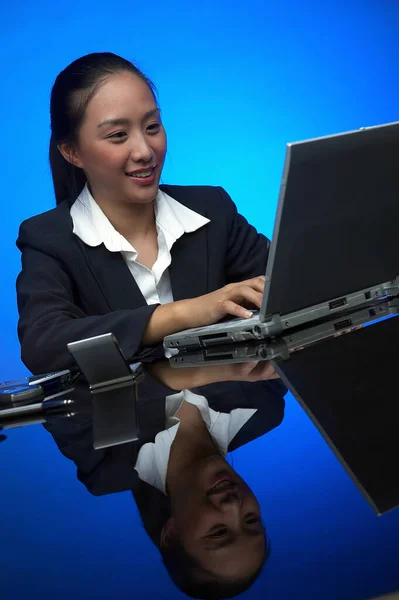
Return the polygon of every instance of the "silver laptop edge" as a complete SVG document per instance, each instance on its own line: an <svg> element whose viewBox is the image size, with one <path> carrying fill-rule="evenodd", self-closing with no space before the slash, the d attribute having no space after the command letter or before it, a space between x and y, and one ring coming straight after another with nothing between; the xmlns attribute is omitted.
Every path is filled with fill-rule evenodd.
<svg viewBox="0 0 399 600"><path fill-rule="evenodd" d="M171 367L180 368L198 366L206 364L210 366L214 365L242 363L250 361L288 359L291 354L326 339L353 332L366 325L391 316L399 315L399 297L390 301L363 308L347 315L343 318L338 317L316 325L308 327L294 333L287 332L277 339L260 342L245 342L235 346L231 344L199 348L195 351L191 351L173 356L169 360Z"/></svg>
<svg viewBox="0 0 399 600"><path fill-rule="evenodd" d="M261 322L259 314L249 319L238 319L209 326L191 329L167 336L164 341L165 349L185 349L230 343L235 343L268 338L277 336L290 329L324 318L350 310L368 303L372 305L376 300L395 296L399 294L399 275L394 280L349 294L345 297L337 298L319 304L315 306L281 316L272 314L266 322Z"/></svg>
<svg viewBox="0 0 399 600"><path fill-rule="evenodd" d="M291 148L292 144L287 144L283 170L280 186L277 208L269 252L266 269L264 290L260 312L260 320L263 321L267 320L266 308L270 289L271 277L273 270L276 252L278 236L284 204L285 188L291 160Z"/></svg>

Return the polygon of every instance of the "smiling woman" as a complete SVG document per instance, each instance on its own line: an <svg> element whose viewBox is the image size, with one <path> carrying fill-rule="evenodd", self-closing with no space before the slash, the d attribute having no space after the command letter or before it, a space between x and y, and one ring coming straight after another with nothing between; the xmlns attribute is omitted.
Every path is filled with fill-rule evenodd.
<svg viewBox="0 0 399 600"><path fill-rule="evenodd" d="M125 207L125 213L129 214L129 204L153 203L156 194L166 152L166 135L160 119L160 114L153 94L147 83L134 73L122 73L109 76L97 90L87 106L84 119L79 130L78 139L74 141L67 140L57 144L63 157L74 166L82 170L90 186L90 191L105 213L113 206ZM119 101L115 105L115 97Z"/></svg>
<svg viewBox="0 0 399 600"><path fill-rule="evenodd" d="M119 160L120 168L135 157L128 156L128 150L112 152L109 146L99 142L118 144L125 142L131 131L135 131L136 138L140 129L147 133L143 138L159 133L161 129L163 134L156 145L160 149L158 173L161 174L166 148L166 141L161 123L155 85L137 68L131 62L110 53L98 53L76 60L59 74L52 89L50 107L51 126L50 157L57 205L64 200L71 201L79 195L91 175L92 182L100 183L95 176L95 171L87 171L94 157L106 159L112 164ZM138 160L146 160L146 154L152 156L151 146L143 147L141 141L135 149ZM108 189L102 190L101 186L95 186L100 187L101 195ZM138 156L139 151L144 152L144 156Z"/></svg>
<svg viewBox="0 0 399 600"><path fill-rule="evenodd" d="M18 329L23 361L32 372L69 368L72 363L66 344L86 337L113 332L128 359L162 351L161 345L165 336L188 328L212 324L229 314L246 319L252 316L251 308L259 308L261 304L269 241L246 222L223 189L206 186L159 186L166 150L166 136L162 123L154 85L140 70L127 60L111 53L95 53L77 59L57 76L52 90L50 107L51 125L50 158L57 208L22 223L17 244L22 252L22 268L17 284L20 317Z"/></svg>

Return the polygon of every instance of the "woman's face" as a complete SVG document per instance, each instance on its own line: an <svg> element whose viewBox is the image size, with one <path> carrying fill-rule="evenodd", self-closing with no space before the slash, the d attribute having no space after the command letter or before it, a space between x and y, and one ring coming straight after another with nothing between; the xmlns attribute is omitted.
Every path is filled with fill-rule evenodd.
<svg viewBox="0 0 399 600"><path fill-rule="evenodd" d="M196 558L204 568L218 576L244 578L258 569L263 560L265 549L265 531L261 520L260 507L253 493L243 480L221 457L211 457L200 465L190 474L186 472L180 489L176 491L175 497L171 498L173 514L172 518L174 534L178 536L187 553Z"/></svg>
<svg viewBox="0 0 399 600"><path fill-rule="evenodd" d="M93 195L97 201L147 204L152 202L156 196L166 151L166 136L155 100L149 87L140 77L126 72L109 76L96 92L86 108L85 118L79 132L78 146L75 150L73 163L85 171Z"/></svg>

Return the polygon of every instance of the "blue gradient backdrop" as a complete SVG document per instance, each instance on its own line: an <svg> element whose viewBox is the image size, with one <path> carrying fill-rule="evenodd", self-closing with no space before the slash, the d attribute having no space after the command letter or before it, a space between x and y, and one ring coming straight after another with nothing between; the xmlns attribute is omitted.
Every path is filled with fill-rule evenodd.
<svg viewBox="0 0 399 600"><path fill-rule="evenodd" d="M79 3L17 0L0 6L2 72L0 97L2 186L0 251L2 276L0 380L18 377L27 373L19 359L14 286L20 259L14 244L20 221L54 205L47 155L49 132L49 93L55 75L76 57L94 51L113 51L134 60L157 84L170 146L162 180L173 184L220 184L228 190L243 214L260 230L271 236L285 142L398 120L399 8L394 0L315 2L254 0L250 3L223 0L128 2L109 3L99 0ZM74 479L74 466L57 454L52 441L40 427L14 431L0 448L1 482L1 521L0 580L3 598L37 597L65 599L71 596L102 599L131 597L178 598L160 564L156 552L142 530L129 494L94 499ZM289 598L358 599L399 588L398 511L377 519L291 396L288 400L286 420L280 429L236 452L235 465L259 495L273 541L273 553L265 573L248 594L248 598Z"/></svg>

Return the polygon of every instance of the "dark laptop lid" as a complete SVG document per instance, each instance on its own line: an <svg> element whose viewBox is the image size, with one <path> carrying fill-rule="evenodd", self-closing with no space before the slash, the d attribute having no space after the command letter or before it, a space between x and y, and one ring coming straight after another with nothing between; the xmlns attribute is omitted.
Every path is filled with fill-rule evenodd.
<svg viewBox="0 0 399 600"><path fill-rule="evenodd" d="M340 337L321 342L292 355L290 360L277 364L285 383L289 385L300 403L320 431L352 478L377 512L382 513L399 506L399 478L398 474L399 456L399 404L396 384L399 355L398 343L399 329L399 317L397 316Z"/></svg>
<svg viewBox="0 0 399 600"><path fill-rule="evenodd" d="M271 249L267 268L265 293L261 313L266 316L277 312L282 315L340 297L395 278L399 273L399 251L398 236L399 214L399 122L297 143L288 144Z"/></svg>

